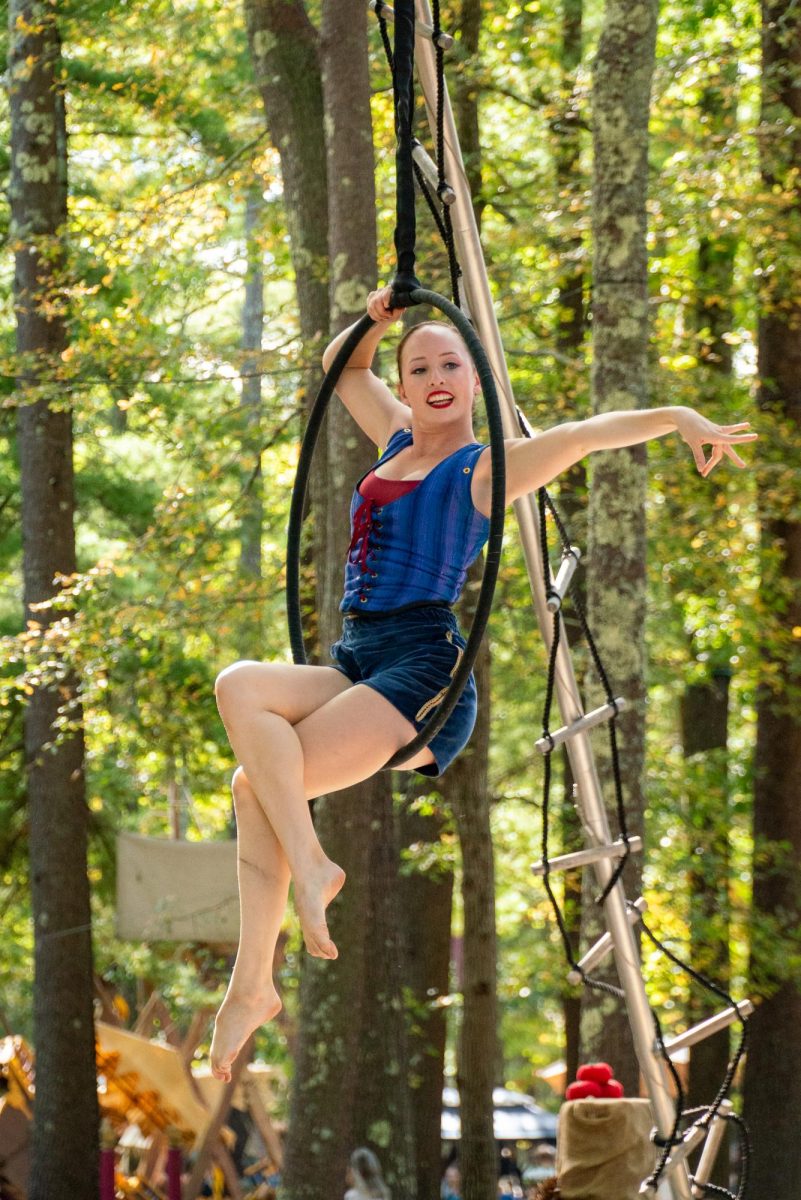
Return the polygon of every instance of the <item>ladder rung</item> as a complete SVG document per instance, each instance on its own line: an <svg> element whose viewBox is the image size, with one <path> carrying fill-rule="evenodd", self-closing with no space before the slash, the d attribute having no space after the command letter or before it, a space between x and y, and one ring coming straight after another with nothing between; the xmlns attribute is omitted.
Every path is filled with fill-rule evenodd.
<svg viewBox="0 0 801 1200"><path fill-rule="evenodd" d="M553 732L550 736L538 739L535 744L537 749L546 754L569 738L577 734L591 729L605 721L611 719L619 712L624 710L626 706L625 700L621 698L615 698L614 702L606 704L580 717L569 726L565 726Z"/></svg>
<svg viewBox="0 0 801 1200"><path fill-rule="evenodd" d="M665 1173L668 1174L686 1161L687 1158L707 1136L708 1128L701 1123L690 1126L684 1133L680 1144L672 1148L670 1156L665 1165Z"/></svg>
<svg viewBox="0 0 801 1200"><path fill-rule="evenodd" d="M415 29L417 34L434 42L433 27L415 19ZM450 50L454 46L455 39L449 34L440 31L436 44L444 51ZM394 21L394 10L389 4L383 4L381 15L389 22ZM370 10L375 11L377 6L376 0L370 0L369 6Z"/></svg>
<svg viewBox="0 0 801 1200"><path fill-rule="evenodd" d="M414 138L412 149L412 155L429 183L435 190L443 204L450 205L456 201L456 194L452 187L446 183L440 192L438 170L436 165L420 142Z"/></svg>
<svg viewBox="0 0 801 1200"><path fill-rule="evenodd" d="M583 973L590 973L606 957L613 947L612 933L605 932L579 961L578 965ZM638 898L627 911L627 918L631 926L635 926L643 913L647 910L647 902L642 898ZM576 986L582 982L582 974L576 970L572 970L567 974L567 979L570 984Z"/></svg>
<svg viewBox="0 0 801 1200"><path fill-rule="evenodd" d="M626 844L621 840L605 846L597 846L557 857L549 861L548 867L549 871L562 871L580 867L607 859L621 858L626 852ZM633 852L639 852L642 848L642 839L638 836L629 837L628 848ZM535 875L542 875L546 871L542 862L532 864L532 870Z"/></svg>
<svg viewBox="0 0 801 1200"><path fill-rule="evenodd" d="M701 1200L708 1193L705 1186L708 1181L718 1154L727 1123L725 1119L726 1115L733 1111L733 1104L728 1100L723 1100L717 1114L710 1125L707 1138L692 1180L692 1193L695 1200Z"/></svg>
<svg viewBox="0 0 801 1200"><path fill-rule="evenodd" d="M546 604L548 611L552 613L559 611L565 595L571 583L572 579L581 557L581 552L579 548L571 546L564 551L558 573L548 593Z"/></svg>
<svg viewBox="0 0 801 1200"><path fill-rule="evenodd" d="M700 1124L693 1124L682 1136L681 1143L673 1147L670 1156L664 1166L664 1174L667 1175L685 1162L687 1158L696 1148L707 1135L707 1128ZM655 1197L659 1194L652 1184L644 1181L639 1190L639 1195L646 1197ZM652 1136L656 1131L652 1131Z"/></svg>
<svg viewBox="0 0 801 1200"><path fill-rule="evenodd" d="M727 1027L736 1021L740 1017L747 1018L754 1010L754 1005L747 999L738 1002L735 1007L730 1007L692 1027L683 1033L665 1041L665 1046L668 1054L672 1056L675 1052L697 1043Z"/></svg>

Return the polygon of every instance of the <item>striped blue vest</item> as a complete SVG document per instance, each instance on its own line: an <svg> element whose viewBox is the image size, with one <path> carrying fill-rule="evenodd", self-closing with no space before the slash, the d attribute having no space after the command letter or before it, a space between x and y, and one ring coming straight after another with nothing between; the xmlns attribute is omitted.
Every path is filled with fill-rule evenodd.
<svg viewBox="0 0 801 1200"><path fill-rule="evenodd" d="M352 541L345 570L345 589L340 611L357 613L390 612L414 603L454 603L459 595L469 567L487 540L490 521L474 507L471 496L472 472L485 446L472 442L454 452L434 467L415 489L389 503L377 506L355 491L350 508ZM401 429L392 436L379 462L385 462L413 443L411 429Z"/></svg>

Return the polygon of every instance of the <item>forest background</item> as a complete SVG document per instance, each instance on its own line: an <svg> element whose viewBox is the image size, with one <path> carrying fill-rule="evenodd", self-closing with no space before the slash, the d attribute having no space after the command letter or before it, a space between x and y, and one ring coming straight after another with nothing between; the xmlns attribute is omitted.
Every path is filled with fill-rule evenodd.
<svg viewBox="0 0 801 1200"><path fill-rule="evenodd" d="M393 124L387 69L375 29L361 51L336 40L335 5L143 1L28 10L29 28L57 16L56 63L66 189L50 324L63 323L63 343L32 367L17 339L20 310L11 252L3 260L0 560L4 774L0 783L4 1020L10 1030L35 1038L54 1017L44 992L37 1031L31 994L35 922L28 851L33 834L22 717L37 695L62 682L61 739L83 732L94 969L133 1008L156 986L179 1023L220 1000L229 962L205 946L121 943L114 935L115 834L121 830L204 839L232 836L231 756L214 703L214 677L234 659L285 657L284 534L299 437L324 338L362 301L363 282L344 305L335 285L324 321L303 325L304 287L330 293L325 254L303 248L302 216L287 198L291 155L315 163L324 206L344 190L332 135L292 148L280 131L264 65L293 20L280 88L310 76L301 51L310 47L324 91L336 61L357 77L362 52L374 143L377 279L391 278L394 211ZM760 1050L758 1079L782 1080L752 1091L764 1162L779 1162L788 1200L801 1176L799 1149L780 1130L799 1088L798 816L760 791L754 760L762 712L762 756L792 784L801 760L795 702L798 676L798 384L780 390L763 365L772 341L797 362L798 156L793 105L777 114L766 100L765 27L777 26L779 53L798 31L794 5L663 4L660 10L651 97L647 183L649 352L645 403L696 405L715 420L751 419L762 436L747 473L720 468L703 482L675 437L649 446L647 475L646 780L641 803L647 850L642 881L655 927L696 964L722 973L732 993L766 999L771 1034ZM470 757L451 783L423 786L395 775L394 808L378 797L361 825L345 797L321 806L321 820L376 856L375 829L382 833L381 877L397 913L414 914L412 879L434 887L447 938L468 939L470 902L484 898L477 977L458 969L459 949L431 996L413 972L422 930L368 923L390 919L373 898L353 927L355 904L343 909L340 948L375 991L397 953L413 1039L429 1021L447 1019L446 1066L468 1086L480 1073L554 1103L537 1071L566 1054L570 1063L600 1043L590 1021L580 1043L576 994L565 989L563 952L540 885L529 873L541 837L539 735L546 665L511 520L483 670L490 685L487 773ZM535 428L591 414L592 156L592 67L613 3L465 3L445 17L458 41L448 69L516 396ZM76 566L59 577L55 603L34 611L24 587L23 389L72 420ZM300 933L290 918L277 969L286 1012L258 1035L257 1054L292 1071L320 1044L302 997L331 986L315 963L303 972ZM645 948L649 994L670 1033L699 1011L685 973ZM339 580L342 532L335 504L324 511L331 448L313 497L317 523L307 582ZM3 106L4 223L8 250L26 253L25 229L14 217L13 104ZM582 546L593 481L579 472L554 489ZM498 1012L472 1008L485 1036L483 1064L464 1067L477 1039L458 1039L484 972ZM409 1102L400 1100L405 1146L371 1127L398 1180L414 1166ZM446 263L420 214L420 277L447 292ZM51 834L51 854L62 855L60 887L80 886L83 868ZM325 117L340 132L354 114L329 89ZM323 1039L348 1039L357 1023L341 1006ZM613 630L610 673L629 639ZM12 30L27 6L10 6Z"/></svg>

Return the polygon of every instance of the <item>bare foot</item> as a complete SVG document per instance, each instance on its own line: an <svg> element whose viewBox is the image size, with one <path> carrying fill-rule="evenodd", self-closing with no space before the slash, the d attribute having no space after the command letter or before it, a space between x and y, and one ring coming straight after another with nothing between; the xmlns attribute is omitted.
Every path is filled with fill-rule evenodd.
<svg viewBox="0 0 801 1200"><path fill-rule="evenodd" d="M331 959L338 958L338 950L330 937L325 917L325 910L341 889L346 879L345 871L330 860L326 860L303 878L294 880L294 899L307 950L313 956Z"/></svg>
<svg viewBox="0 0 801 1200"><path fill-rule="evenodd" d="M275 1017L283 1006L275 989L271 987L256 997L227 994L217 1014L210 1052L212 1076L230 1082L232 1064L250 1035L263 1024Z"/></svg>

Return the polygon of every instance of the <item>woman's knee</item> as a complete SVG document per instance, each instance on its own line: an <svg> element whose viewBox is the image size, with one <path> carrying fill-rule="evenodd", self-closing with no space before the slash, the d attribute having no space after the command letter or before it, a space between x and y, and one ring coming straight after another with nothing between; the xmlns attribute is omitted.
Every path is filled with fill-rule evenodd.
<svg viewBox="0 0 801 1200"><path fill-rule="evenodd" d="M259 698L262 702L269 697L269 686L271 664L266 664L253 660L240 660L223 669L216 678L214 687L215 697L220 708L233 703L238 703L247 698L248 694L258 689Z"/></svg>

